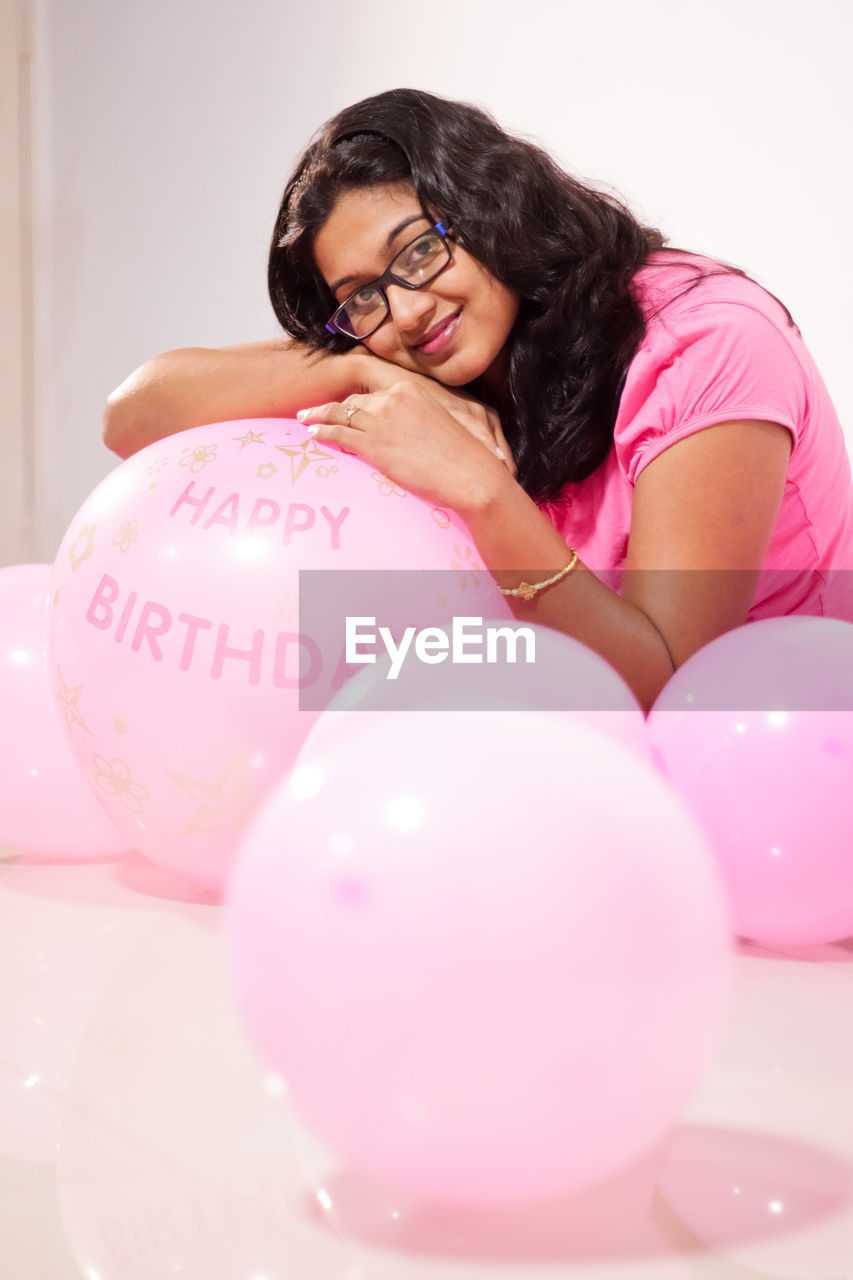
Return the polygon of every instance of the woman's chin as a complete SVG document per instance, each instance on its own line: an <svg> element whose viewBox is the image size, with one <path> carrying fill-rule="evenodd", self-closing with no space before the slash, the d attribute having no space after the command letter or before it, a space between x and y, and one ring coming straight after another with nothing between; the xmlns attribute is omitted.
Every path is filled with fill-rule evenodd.
<svg viewBox="0 0 853 1280"><path fill-rule="evenodd" d="M451 353L446 360L436 362L429 368L424 367L422 371L443 385L454 388L466 387L477 381L487 381L492 365L487 361L480 360L463 352Z"/></svg>

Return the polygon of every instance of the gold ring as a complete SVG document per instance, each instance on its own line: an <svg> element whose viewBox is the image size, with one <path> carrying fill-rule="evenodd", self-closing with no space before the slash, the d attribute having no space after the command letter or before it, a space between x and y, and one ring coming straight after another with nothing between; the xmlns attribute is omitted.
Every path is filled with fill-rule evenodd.
<svg viewBox="0 0 853 1280"><path fill-rule="evenodd" d="M345 407L345 413L347 420L347 425L350 426L351 424L351 419L353 415L357 410L357 406L352 407Z"/></svg>

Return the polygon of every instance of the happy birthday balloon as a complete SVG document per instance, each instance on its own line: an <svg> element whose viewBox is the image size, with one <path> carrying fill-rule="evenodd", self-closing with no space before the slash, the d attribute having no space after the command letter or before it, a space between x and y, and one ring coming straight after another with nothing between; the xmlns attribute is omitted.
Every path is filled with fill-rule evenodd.
<svg viewBox="0 0 853 1280"><path fill-rule="evenodd" d="M473 1203L523 1202L556 1195L608 1176L646 1151L679 1113L721 1029L729 968L728 920L722 889L697 825L650 764L589 728L546 712L400 712L366 720L358 735L307 742L292 773L274 792L245 836L230 882L230 934L238 1002L255 1045L286 1080L304 1117L345 1161L424 1195Z"/></svg>
<svg viewBox="0 0 853 1280"><path fill-rule="evenodd" d="M95 490L72 522L56 557L52 657L55 680L76 691L70 735L78 763L118 828L143 854L208 886L220 885L235 841L257 803L292 762L317 712L348 674L340 618L350 591L357 611L361 570L445 570L471 605L500 610L501 598L480 565L466 530L454 516L407 494L358 458L321 447L297 421L270 419L202 426L153 444L123 463ZM381 608L418 610L420 601L368 574ZM312 623L300 615L301 570L337 570L312 593ZM318 696L315 706L299 708L309 692Z"/></svg>
<svg viewBox="0 0 853 1280"><path fill-rule="evenodd" d="M788 617L764 620L730 631L699 650L676 671L653 706L648 722L649 735L667 777L689 805L710 841L730 896L735 929L742 936L769 943L803 945L827 942L853 935L853 624L828 618Z"/></svg>

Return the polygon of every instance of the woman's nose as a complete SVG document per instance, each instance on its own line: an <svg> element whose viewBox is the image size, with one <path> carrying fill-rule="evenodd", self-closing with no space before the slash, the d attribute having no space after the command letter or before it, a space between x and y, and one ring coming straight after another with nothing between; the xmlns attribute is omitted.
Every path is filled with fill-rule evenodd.
<svg viewBox="0 0 853 1280"><path fill-rule="evenodd" d="M424 327L435 307L435 300L428 290L411 290L392 283L386 289L389 308L395 325L400 333L415 332Z"/></svg>

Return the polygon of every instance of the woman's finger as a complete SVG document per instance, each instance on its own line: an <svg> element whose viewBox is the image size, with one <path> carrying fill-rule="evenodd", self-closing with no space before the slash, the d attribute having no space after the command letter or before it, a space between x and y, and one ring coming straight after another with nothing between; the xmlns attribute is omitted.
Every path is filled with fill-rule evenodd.
<svg viewBox="0 0 853 1280"><path fill-rule="evenodd" d="M340 448L343 453L356 454L360 451L353 445L364 441L364 433L349 425L350 419L354 416L357 406L347 406L337 401L325 405L302 409L297 414L297 419L306 426L308 434L320 442Z"/></svg>
<svg viewBox="0 0 853 1280"><path fill-rule="evenodd" d="M489 420L488 427L484 428L478 423L468 426L469 430L492 454L505 463L511 474L515 475L515 464L496 415L494 415L494 422Z"/></svg>
<svg viewBox="0 0 853 1280"><path fill-rule="evenodd" d="M496 456L504 462L512 475L516 476L516 469L512 454L501 427L499 416L495 410L485 405L477 404L477 427L471 432Z"/></svg>
<svg viewBox="0 0 853 1280"><path fill-rule="evenodd" d="M472 412L466 405L464 411L460 412L460 408L454 404L449 410L451 414L468 432L472 436L487 448L489 452L503 458L503 452L495 438L492 426L482 406L477 406L477 412Z"/></svg>
<svg viewBox="0 0 853 1280"><path fill-rule="evenodd" d="M514 478L517 474L517 468L509 445L503 432L499 416L496 411L489 407L485 408L497 455L503 459Z"/></svg>
<svg viewBox="0 0 853 1280"><path fill-rule="evenodd" d="M356 401L356 397L349 397L346 402L332 402L322 405L302 409L296 413L297 420L306 424L319 423L348 427L353 425L352 420L361 407Z"/></svg>
<svg viewBox="0 0 853 1280"><path fill-rule="evenodd" d="M503 456L505 462L509 470L513 477L517 477L517 467L510 447L499 422L496 431L496 439L499 451Z"/></svg>

